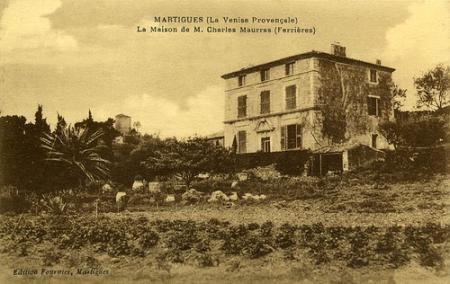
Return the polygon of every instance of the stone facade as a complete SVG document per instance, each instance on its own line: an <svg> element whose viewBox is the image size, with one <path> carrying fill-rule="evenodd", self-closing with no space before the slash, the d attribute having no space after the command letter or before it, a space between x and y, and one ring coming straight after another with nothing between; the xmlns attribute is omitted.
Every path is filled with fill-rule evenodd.
<svg viewBox="0 0 450 284"><path fill-rule="evenodd" d="M376 148L385 148L389 146L377 130L379 121L392 118L393 114L389 96L388 82L394 69L380 65L326 53L314 51L239 70L222 76L225 80L225 114L224 141L225 147L235 147L239 153L250 153L260 151L279 151L299 149L316 150L331 144L359 143Z"/></svg>

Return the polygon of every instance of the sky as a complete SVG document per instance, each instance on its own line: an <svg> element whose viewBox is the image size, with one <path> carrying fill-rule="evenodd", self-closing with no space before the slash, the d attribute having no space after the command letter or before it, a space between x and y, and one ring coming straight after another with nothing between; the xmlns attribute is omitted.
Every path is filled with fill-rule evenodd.
<svg viewBox="0 0 450 284"><path fill-rule="evenodd" d="M123 112L142 124L141 131L166 136L206 135L222 129L224 106L224 82L220 75L245 67L312 50L329 52L331 43L338 42L347 47L347 56L370 62L381 59L383 64L395 68L394 80L400 87L408 89L408 97L404 107L411 109L416 102L413 79L438 64L450 64L450 23L450 1L314 1L218 1L58 0L0 0L0 115L22 114L32 121L38 104L42 104L48 121L54 125L58 112L70 123L84 119L90 108L95 120L103 120ZM316 34L287 34L283 35L263 34L189 33L137 33L137 26L162 26L154 22L154 16L251 17L270 18L297 17L300 27L315 27ZM254 27L272 26L261 24Z"/></svg>

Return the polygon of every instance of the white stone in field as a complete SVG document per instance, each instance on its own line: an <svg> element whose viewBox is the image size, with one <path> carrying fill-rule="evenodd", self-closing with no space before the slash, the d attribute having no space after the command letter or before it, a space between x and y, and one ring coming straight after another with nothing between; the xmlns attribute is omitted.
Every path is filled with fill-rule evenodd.
<svg viewBox="0 0 450 284"><path fill-rule="evenodd" d="M175 202L175 195L171 194L170 194L166 196L165 201L167 203Z"/></svg>
<svg viewBox="0 0 450 284"><path fill-rule="evenodd" d="M102 192L111 192L113 190L112 186L108 183L105 183L102 187Z"/></svg>
<svg viewBox="0 0 450 284"><path fill-rule="evenodd" d="M245 200L253 199L253 195L250 193L245 193L242 198Z"/></svg>
<svg viewBox="0 0 450 284"><path fill-rule="evenodd" d="M229 196L229 200L233 201L237 201L238 199L238 197L237 192L231 192L233 193Z"/></svg>
<svg viewBox="0 0 450 284"><path fill-rule="evenodd" d="M245 200L251 200L258 201L267 199L267 196L263 194L259 195L254 195L250 193L245 193L242 198Z"/></svg>
<svg viewBox="0 0 450 284"><path fill-rule="evenodd" d="M123 198L125 195L126 197L126 192L118 192L116 195L116 203L120 202Z"/></svg>
<svg viewBox="0 0 450 284"><path fill-rule="evenodd" d="M208 198L208 202L212 202L227 201L229 200L229 198L226 194L221 191L214 191L211 195L209 199Z"/></svg>
<svg viewBox="0 0 450 284"><path fill-rule="evenodd" d="M238 186L239 182L237 181L233 181L231 185L231 188L236 188L234 187Z"/></svg>
<svg viewBox="0 0 450 284"><path fill-rule="evenodd" d="M132 190L135 191L143 190L144 188L144 186L143 181L137 180L135 181L134 181L132 186Z"/></svg>

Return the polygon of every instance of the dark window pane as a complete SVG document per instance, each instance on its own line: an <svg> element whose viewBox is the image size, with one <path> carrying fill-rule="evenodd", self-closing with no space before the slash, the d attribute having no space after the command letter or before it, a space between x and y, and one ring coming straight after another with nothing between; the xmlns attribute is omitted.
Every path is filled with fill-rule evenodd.
<svg viewBox="0 0 450 284"><path fill-rule="evenodd" d="M377 114L377 98L372 97L368 97L368 114L376 116Z"/></svg>
<svg viewBox="0 0 450 284"><path fill-rule="evenodd" d="M285 65L285 75L292 75L294 72L294 63L289 63Z"/></svg>
<svg viewBox="0 0 450 284"><path fill-rule="evenodd" d="M260 95L260 104L261 102L260 109L260 113L263 114L270 113L270 91L262 91Z"/></svg>
<svg viewBox="0 0 450 284"><path fill-rule="evenodd" d="M265 81L270 79L269 72L270 69L265 69L260 72L261 77L261 81Z"/></svg>
<svg viewBox="0 0 450 284"><path fill-rule="evenodd" d="M377 75L376 70L372 69L370 71L370 81L373 82L377 82Z"/></svg>
<svg viewBox="0 0 450 284"><path fill-rule="evenodd" d="M295 125L288 125L287 128L287 149L293 149L297 148L297 141L296 137L297 133L297 125L293 124Z"/></svg>
<svg viewBox="0 0 450 284"><path fill-rule="evenodd" d="M239 131L238 134L238 149L239 153L246 153L246 132L244 131Z"/></svg>
<svg viewBox="0 0 450 284"><path fill-rule="evenodd" d="M268 137L264 137L262 138L261 139L261 148L262 152L270 152L270 138Z"/></svg>
<svg viewBox="0 0 450 284"><path fill-rule="evenodd" d="M244 86L245 84L245 75L242 75L238 77L238 86Z"/></svg>
<svg viewBox="0 0 450 284"><path fill-rule="evenodd" d="M245 96L242 96L238 97L238 117L245 117L246 115L246 105L247 97Z"/></svg>
<svg viewBox="0 0 450 284"><path fill-rule="evenodd" d="M372 134L372 146L373 148L377 148L377 137L378 135L376 134Z"/></svg>

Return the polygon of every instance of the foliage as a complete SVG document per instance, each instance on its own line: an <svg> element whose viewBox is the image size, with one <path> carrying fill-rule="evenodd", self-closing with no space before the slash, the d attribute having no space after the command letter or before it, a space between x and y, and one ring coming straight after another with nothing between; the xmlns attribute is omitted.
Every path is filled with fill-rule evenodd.
<svg viewBox="0 0 450 284"><path fill-rule="evenodd" d="M55 244L58 249L54 254L43 254L43 260L47 259L48 263L56 263L61 256L60 252L70 249L71 253L84 247L99 253L107 253L112 256L126 255L144 257L158 245L165 250L155 258L160 262L185 262L191 258L201 267L211 266L217 263L216 256L222 251L225 255L244 256L252 259L263 257L278 249L304 250L317 265L331 261L344 261L349 267L362 267L371 263L395 267L399 267L406 264L417 255L421 265L434 267L442 265L441 249L448 245L450 234L450 227L432 223L423 226L390 226L386 228L374 227L326 227L319 223L310 225L294 226L287 224L276 226L269 222L264 223L250 231L250 224L233 225L215 220L204 222L158 220L150 222L145 218L115 218L101 217L97 219L84 216L74 217L70 216L26 218L4 216L0 221L0 240L10 242L3 249L3 253L27 255L31 253L23 247L32 247L50 242ZM209 242L217 240L223 245L215 252Z"/></svg>
<svg viewBox="0 0 450 284"><path fill-rule="evenodd" d="M380 124L378 129L381 134L385 137L388 143L392 145L396 149L401 145L405 143L404 141L403 134L403 125L396 121L385 121Z"/></svg>
<svg viewBox="0 0 450 284"><path fill-rule="evenodd" d="M18 189L12 186L4 186L0 188L0 213L9 212L22 213L26 212L30 209L32 204L27 198L27 197L23 192L19 192Z"/></svg>
<svg viewBox="0 0 450 284"><path fill-rule="evenodd" d="M0 185L14 185L20 188L26 188L39 189L43 187L48 177L46 174L46 165L43 161L44 153L39 147L39 139L42 133L49 133L49 126L43 116L43 109L40 104L35 114L35 123L26 123L26 119L22 116L6 116L0 117Z"/></svg>
<svg viewBox="0 0 450 284"><path fill-rule="evenodd" d="M42 205L48 213L58 215L65 214L68 210L68 203L67 203L63 201L62 197L58 196L52 197L47 196L43 196L41 203Z"/></svg>
<svg viewBox="0 0 450 284"><path fill-rule="evenodd" d="M109 178L109 161L101 157L100 153L106 146L98 141L104 134L102 130L98 130L93 133L89 133L89 129L72 127L63 128L61 134L45 134L41 139L41 147L47 151L47 161L55 162L68 169L78 177L80 184L84 185L84 181L87 177L90 181L95 181L100 179Z"/></svg>
<svg viewBox="0 0 450 284"><path fill-rule="evenodd" d="M450 103L450 66L437 65L437 66L423 74L422 76L414 79L414 83L417 91L418 96L417 107L420 108L424 107L428 109L435 110L440 110L449 105Z"/></svg>
<svg viewBox="0 0 450 284"><path fill-rule="evenodd" d="M229 171L233 163L232 153L222 147L211 144L207 139L195 137L183 141L171 140L167 141L168 145L163 149L156 151L154 157L149 157L144 163L147 169L173 174L182 179L185 184L189 188L193 180L201 173L216 173Z"/></svg>
<svg viewBox="0 0 450 284"><path fill-rule="evenodd" d="M275 163L275 169L281 173L281 174L298 175L302 174L304 170L304 165L308 160L311 154L309 150L297 150L293 151L271 152L258 152L254 153L240 154L236 156L236 168L240 170L249 169L268 166Z"/></svg>
<svg viewBox="0 0 450 284"><path fill-rule="evenodd" d="M320 87L318 91L318 103L320 104L321 116L318 116L314 124L318 125L323 137L328 139L334 143L341 143L347 141L350 137L355 135L364 134L367 130L368 113L367 108L367 95L374 95L380 97L381 120L386 120L390 117L392 107L396 108L400 107L401 101L406 95L406 90L401 89L393 83L391 77L385 73L380 73L377 84L368 84L367 78L366 68L345 65L337 63L324 61L319 61L320 74Z"/></svg>
<svg viewBox="0 0 450 284"><path fill-rule="evenodd" d="M88 118L74 124L75 128L80 128L87 129L88 134L92 134L96 132L101 131L103 134L101 138L104 144L105 143L110 149L115 138L121 134L114 128L114 120L111 118L106 119L108 120L102 122L100 121L95 121L90 110L89 110L88 114Z"/></svg>
<svg viewBox="0 0 450 284"><path fill-rule="evenodd" d="M444 117L430 115L426 115L416 118L412 118L405 120L401 120L384 122L379 125L379 131L387 140L390 143L397 149L400 147L428 147L433 146L448 140L449 131L447 122Z"/></svg>
<svg viewBox="0 0 450 284"><path fill-rule="evenodd" d="M167 145L166 141L157 136L148 135L144 135L138 144L130 143L129 139L123 139L126 140L124 144L117 144L113 145L114 160L114 164L111 175L114 180L122 184L129 185L133 184L133 177L137 175L142 175L148 180L152 180L157 176L166 174L165 172L154 169L145 167L144 162L150 157L156 156L156 151L162 151Z"/></svg>
<svg viewBox="0 0 450 284"><path fill-rule="evenodd" d="M304 173L304 169L305 163L307 163L309 158L311 154L309 151L304 151L295 153L289 152L281 152L276 161L276 168L281 174L296 175L300 175Z"/></svg>
<svg viewBox="0 0 450 284"><path fill-rule="evenodd" d="M59 113L57 117L57 124L53 134L50 134L50 127L44 117L43 108L40 104L35 114L35 118L34 122L27 122L25 118L21 116L4 116L0 117L0 185L12 185L16 186L20 189L38 192L44 192L71 186L78 181L78 177L64 167L45 160L46 156L46 150L41 147L41 138L50 135L54 137L63 135L61 130L67 127L67 123ZM109 146L114 136L113 120L110 119L105 122L97 122L93 120L91 115L91 124L95 127L102 128L105 134L102 137L103 143ZM106 146L102 151L102 156L106 156L111 155L110 149ZM92 128L90 131L95 132Z"/></svg>

